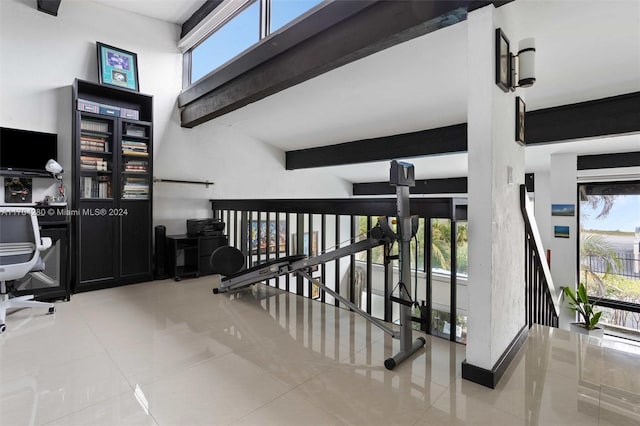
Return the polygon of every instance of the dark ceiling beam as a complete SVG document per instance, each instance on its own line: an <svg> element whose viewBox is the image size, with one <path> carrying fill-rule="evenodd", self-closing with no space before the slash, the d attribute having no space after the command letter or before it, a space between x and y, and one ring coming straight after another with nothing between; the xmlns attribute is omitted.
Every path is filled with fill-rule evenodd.
<svg viewBox="0 0 640 426"><path fill-rule="evenodd" d="M334 145L291 151L286 151L286 170L307 168L353 164L387 160L395 158L406 158L423 156L467 152L467 127L464 123L451 126L415 132L348 142Z"/></svg>
<svg viewBox="0 0 640 426"><path fill-rule="evenodd" d="M492 1L484 0L474 0L476 1L471 1L468 7L468 13L486 6L490 4L494 4L492 5L497 8L504 5L516 0L496 0Z"/></svg>
<svg viewBox="0 0 640 426"><path fill-rule="evenodd" d="M415 186L409 188L411 194L462 194L467 193L467 177L459 177L457 178L431 179L419 180L415 180ZM353 195L361 196L368 195L396 195L396 187L392 185L388 182L378 182L354 183L352 191Z"/></svg>
<svg viewBox="0 0 640 426"><path fill-rule="evenodd" d="M577 156L577 170L587 170L609 168L632 167L636 167L640 166L640 151L631 152L607 154Z"/></svg>
<svg viewBox="0 0 640 426"><path fill-rule="evenodd" d="M54 16L58 16L58 11L61 1L62 0L37 0L37 10Z"/></svg>
<svg viewBox="0 0 640 426"><path fill-rule="evenodd" d="M577 139L640 132L640 91L629 94L526 112L526 137L527 145L567 142ZM288 170L306 168L353 164L402 158L467 152L467 141L466 122L453 126L370 139L286 152L286 166Z"/></svg>
<svg viewBox="0 0 640 426"><path fill-rule="evenodd" d="M182 24L181 31L181 38L183 38L212 12L224 1L222 0L206 0L206 2L189 18Z"/></svg>
<svg viewBox="0 0 640 426"><path fill-rule="evenodd" d="M181 112L181 123L183 127L192 127L242 107L334 69L382 50L464 20L469 2L464 0L425 1L421 0L402 1L338 1L330 3L297 24L257 45L237 60L206 77L183 92L179 97ZM362 9L344 19L345 13L358 8ZM284 49L280 48L281 43L288 46ZM226 68L235 68L232 73ZM309 31L317 31L314 35Z"/></svg>
<svg viewBox="0 0 640 426"><path fill-rule="evenodd" d="M415 186L409 188L411 194L439 195L442 194L466 194L468 191L467 177L455 177L453 178L427 179L415 180ZM389 184L389 182L368 182L366 183L354 183L352 187L352 195L357 196L388 195L396 195L396 187ZM534 182L535 178L533 173L529 173L525 175L525 184L528 192L534 192Z"/></svg>
<svg viewBox="0 0 640 426"><path fill-rule="evenodd" d="M532 145L550 143L567 140L578 139L636 132L640 131L640 92L633 93L584 102L537 110L526 113L526 145Z"/></svg>

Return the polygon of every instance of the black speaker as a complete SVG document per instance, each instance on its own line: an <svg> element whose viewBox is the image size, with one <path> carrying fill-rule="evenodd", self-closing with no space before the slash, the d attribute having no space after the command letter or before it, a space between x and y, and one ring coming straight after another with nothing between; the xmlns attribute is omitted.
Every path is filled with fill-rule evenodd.
<svg viewBox="0 0 640 426"><path fill-rule="evenodd" d="M155 258L154 279L165 279L169 277L166 266L167 261L166 252L166 227L162 225L155 226L155 252L154 256Z"/></svg>

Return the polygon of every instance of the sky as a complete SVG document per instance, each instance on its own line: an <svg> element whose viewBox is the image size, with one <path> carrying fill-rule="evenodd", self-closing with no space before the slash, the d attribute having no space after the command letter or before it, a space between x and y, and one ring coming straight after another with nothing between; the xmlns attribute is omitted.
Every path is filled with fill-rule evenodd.
<svg viewBox="0 0 640 426"><path fill-rule="evenodd" d="M583 229L606 230L616 230L628 232L635 232L635 228L640 226L640 195L621 195L616 198L612 209L606 218L595 219L601 209L592 210L586 203L581 203L580 208L580 224Z"/></svg>

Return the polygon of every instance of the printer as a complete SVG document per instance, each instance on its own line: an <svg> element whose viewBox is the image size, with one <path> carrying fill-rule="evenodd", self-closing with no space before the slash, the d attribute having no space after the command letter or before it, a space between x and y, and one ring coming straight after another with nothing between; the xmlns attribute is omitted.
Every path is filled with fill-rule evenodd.
<svg viewBox="0 0 640 426"><path fill-rule="evenodd" d="M225 223L217 219L187 219L187 234L190 236L222 236L225 228Z"/></svg>

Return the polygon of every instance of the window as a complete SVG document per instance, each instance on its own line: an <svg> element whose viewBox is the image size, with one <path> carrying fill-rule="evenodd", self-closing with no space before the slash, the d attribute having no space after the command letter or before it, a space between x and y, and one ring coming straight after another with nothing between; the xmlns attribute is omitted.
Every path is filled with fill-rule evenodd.
<svg viewBox="0 0 640 426"><path fill-rule="evenodd" d="M271 0L270 29L269 33L273 33L310 9L323 1L321 0Z"/></svg>
<svg viewBox="0 0 640 426"><path fill-rule="evenodd" d="M222 65L259 41L260 29L260 5L259 1L255 1L244 9L192 50L191 62L191 82L195 82L211 71Z"/></svg>
<svg viewBox="0 0 640 426"><path fill-rule="evenodd" d="M631 330L640 330L640 242L640 182L628 182L580 184L579 188L580 200L580 261L580 282L585 284L589 297L607 300L611 307L597 308L603 311L603 322L609 325L606 333L613 334L633 334L633 339L639 339L640 334Z"/></svg>
<svg viewBox="0 0 640 426"><path fill-rule="evenodd" d="M211 24L206 24L199 31L213 31L204 40L189 50L184 60L191 60L190 67L191 73L189 77L189 84L193 84L210 72L220 67L260 41L261 38L267 37L272 33L283 27L325 0L233 0L226 3L227 7L211 20ZM190 42L188 38L181 41L182 48L187 47ZM233 12L234 8L238 8L239 12ZM230 19L224 14L230 14Z"/></svg>

